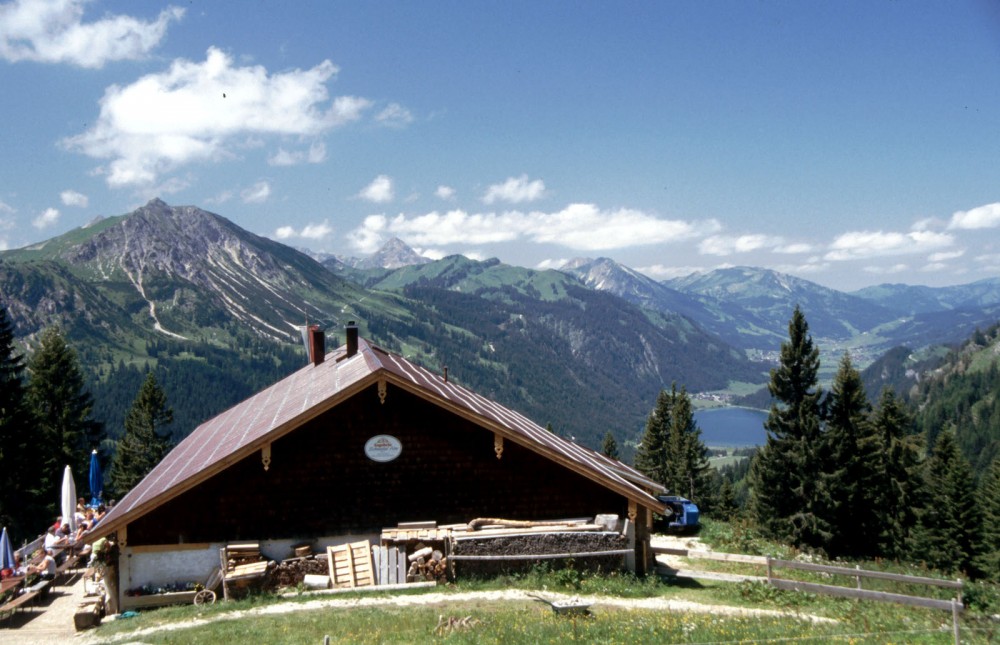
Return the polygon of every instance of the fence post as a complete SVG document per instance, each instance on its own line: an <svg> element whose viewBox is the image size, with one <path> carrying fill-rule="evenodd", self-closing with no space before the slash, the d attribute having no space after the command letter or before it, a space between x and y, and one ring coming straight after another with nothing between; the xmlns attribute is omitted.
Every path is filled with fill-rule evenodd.
<svg viewBox="0 0 1000 645"><path fill-rule="evenodd" d="M962 587L960 586L957 592L957 599L959 603L963 603ZM962 585L962 578L955 579L959 585Z"/></svg>
<svg viewBox="0 0 1000 645"><path fill-rule="evenodd" d="M772 580L772 560L770 556L766 556L767 578L768 583L771 584Z"/></svg>
<svg viewBox="0 0 1000 645"><path fill-rule="evenodd" d="M856 585L858 590L859 590L863 589L862 588L861 576L860 573L855 576L856 578ZM860 572L860 565L856 565L854 568Z"/></svg>
<svg viewBox="0 0 1000 645"><path fill-rule="evenodd" d="M960 645L960 634L959 621L958 604L956 600L952 598L953 629L954 633L954 641L955 645Z"/></svg>

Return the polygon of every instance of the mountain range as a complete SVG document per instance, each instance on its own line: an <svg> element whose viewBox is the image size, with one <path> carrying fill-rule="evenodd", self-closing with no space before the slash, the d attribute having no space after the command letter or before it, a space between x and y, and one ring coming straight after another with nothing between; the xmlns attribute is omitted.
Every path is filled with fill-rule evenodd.
<svg viewBox="0 0 1000 645"><path fill-rule="evenodd" d="M456 256L430 261L395 239L369 258L316 257L246 231L226 219L193 206L172 207L157 199L129 214L103 219L28 248L0 252L0 299L13 320L19 341L29 350L39 329L57 323L78 353L90 377L99 412L114 436L145 369L155 369L179 413L175 434L182 436L201 421L303 364L300 329L306 324L321 324L335 339L347 321L357 321L366 337L433 369L449 368L449 377L593 447L609 429L627 443L638 435L660 389L675 382L693 392L760 388L784 338L793 307L802 306L818 345L834 354L849 350L864 365L898 344L919 347L959 340L996 321L1000 312L1000 279L940 289L886 285L848 294L769 270L738 266L661 283L607 258L574 260L557 270L540 271Z"/></svg>

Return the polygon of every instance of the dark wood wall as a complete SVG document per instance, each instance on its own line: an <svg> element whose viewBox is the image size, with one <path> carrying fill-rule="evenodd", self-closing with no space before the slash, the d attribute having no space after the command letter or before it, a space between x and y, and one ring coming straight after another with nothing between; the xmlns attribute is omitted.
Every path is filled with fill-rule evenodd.
<svg viewBox="0 0 1000 645"><path fill-rule="evenodd" d="M270 470L264 472L259 451L129 525L129 545L238 540L291 539L374 532L402 521L435 520L442 524L468 521L477 517L544 519L593 516L598 513L626 514L626 498L507 440L501 460L494 455L494 434L390 384L385 404L380 403L374 385L325 414L272 443ZM364 443L376 434L390 434L401 440L402 454L390 463L377 463L365 457Z"/></svg>

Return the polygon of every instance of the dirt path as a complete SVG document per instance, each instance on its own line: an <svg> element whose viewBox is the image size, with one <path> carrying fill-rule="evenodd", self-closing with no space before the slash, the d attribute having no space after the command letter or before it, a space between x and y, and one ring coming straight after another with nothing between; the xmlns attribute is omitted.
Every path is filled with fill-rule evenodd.
<svg viewBox="0 0 1000 645"><path fill-rule="evenodd" d="M220 621L238 620L250 616L280 615L290 613L326 609L390 606L394 607L448 605L505 601L538 602L529 592L518 590L451 593L434 592L417 595L408 595L389 597L324 598L322 592L318 592L314 600L303 602L287 602L249 610L235 611L207 618L156 626L116 635L110 638L102 637L99 632L89 632L76 641L81 645L130 641L158 632L186 629ZM571 600L592 603L594 607L610 607L624 609L636 609L723 614L737 616L786 616L817 623L837 621L817 616L771 610L753 609L732 606L706 605L688 601L663 598L631 599L600 596L572 596L545 591L544 596L551 601L564 602Z"/></svg>
<svg viewBox="0 0 1000 645"><path fill-rule="evenodd" d="M77 635L74 624L74 616L77 606L84 599L84 585L81 574L82 570L78 570L60 584L52 588L47 599L40 604L20 611L12 617L5 627L0 627L0 641L5 645L47 645L69 641Z"/></svg>

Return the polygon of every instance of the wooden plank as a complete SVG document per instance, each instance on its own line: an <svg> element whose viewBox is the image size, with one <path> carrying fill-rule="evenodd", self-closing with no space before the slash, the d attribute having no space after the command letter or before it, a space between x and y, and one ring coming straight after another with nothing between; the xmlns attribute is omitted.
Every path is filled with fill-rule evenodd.
<svg viewBox="0 0 1000 645"><path fill-rule="evenodd" d="M772 559L770 564L775 568L784 568L811 571L846 576L888 580L906 583L929 585L955 589L963 589L962 581L940 579L925 577L874 571L827 565L821 565L803 562Z"/></svg>
<svg viewBox="0 0 1000 645"><path fill-rule="evenodd" d="M546 554L527 554L505 555L464 555L454 554L448 557L451 561L502 561L555 559L574 558L595 557L621 555L626 555L632 551L629 549L615 549L617 550Z"/></svg>
<svg viewBox="0 0 1000 645"><path fill-rule="evenodd" d="M838 596L843 597L896 603L934 609L938 609L951 611L954 605L960 610L964 609L963 605L950 600L939 600L878 591L862 590L851 588L779 579L772 579L771 584L777 588L787 590Z"/></svg>
<svg viewBox="0 0 1000 645"><path fill-rule="evenodd" d="M698 559L705 559L717 561L734 562L763 565L767 566L767 557L763 556L755 556L740 554L722 553L694 550L689 550L687 557Z"/></svg>
<svg viewBox="0 0 1000 645"><path fill-rule="evenodd" d="M407 582L406 575L407 569L405 551L401 549L397 549L397 584L404 584Z"/></svg>
<svg viewBox="0 0 1000 645"><path fill-rule="evenodd" d="M162 544L152 545L146 545L132 546L128 547L132 553L151 553L176 551L197 550L204 550L210 548L211 543L203 543Z"/></svg>
<svg viewBox="0 0 1000 645"><path fill-rule="evenodd" d="M410 522L398 522L397 527L401 529L437 529L438 527L436 521L412 521Z"/></svg>
<svg viewBox="0 0 1000 645"><path fill-rule="evenodd" d="M456 533L454 537L456 541L475 539L486 537L527 536L562 533L571 534L582 532L600 532L612 535L619 535L618 533L605 531L603 526L597 525L583 525L571 526L563 525L548 527L535 527L528 529L507 528L491 530L483 530L472 532Z"/></svg>
<svg viewBox="0 0 1000 645"><path fill-rule="evenodd" d="M371 543L366 541L328 547L328 558L331 580L334 587L343 587L375 586L375 578L372 560Z"/></svg>

